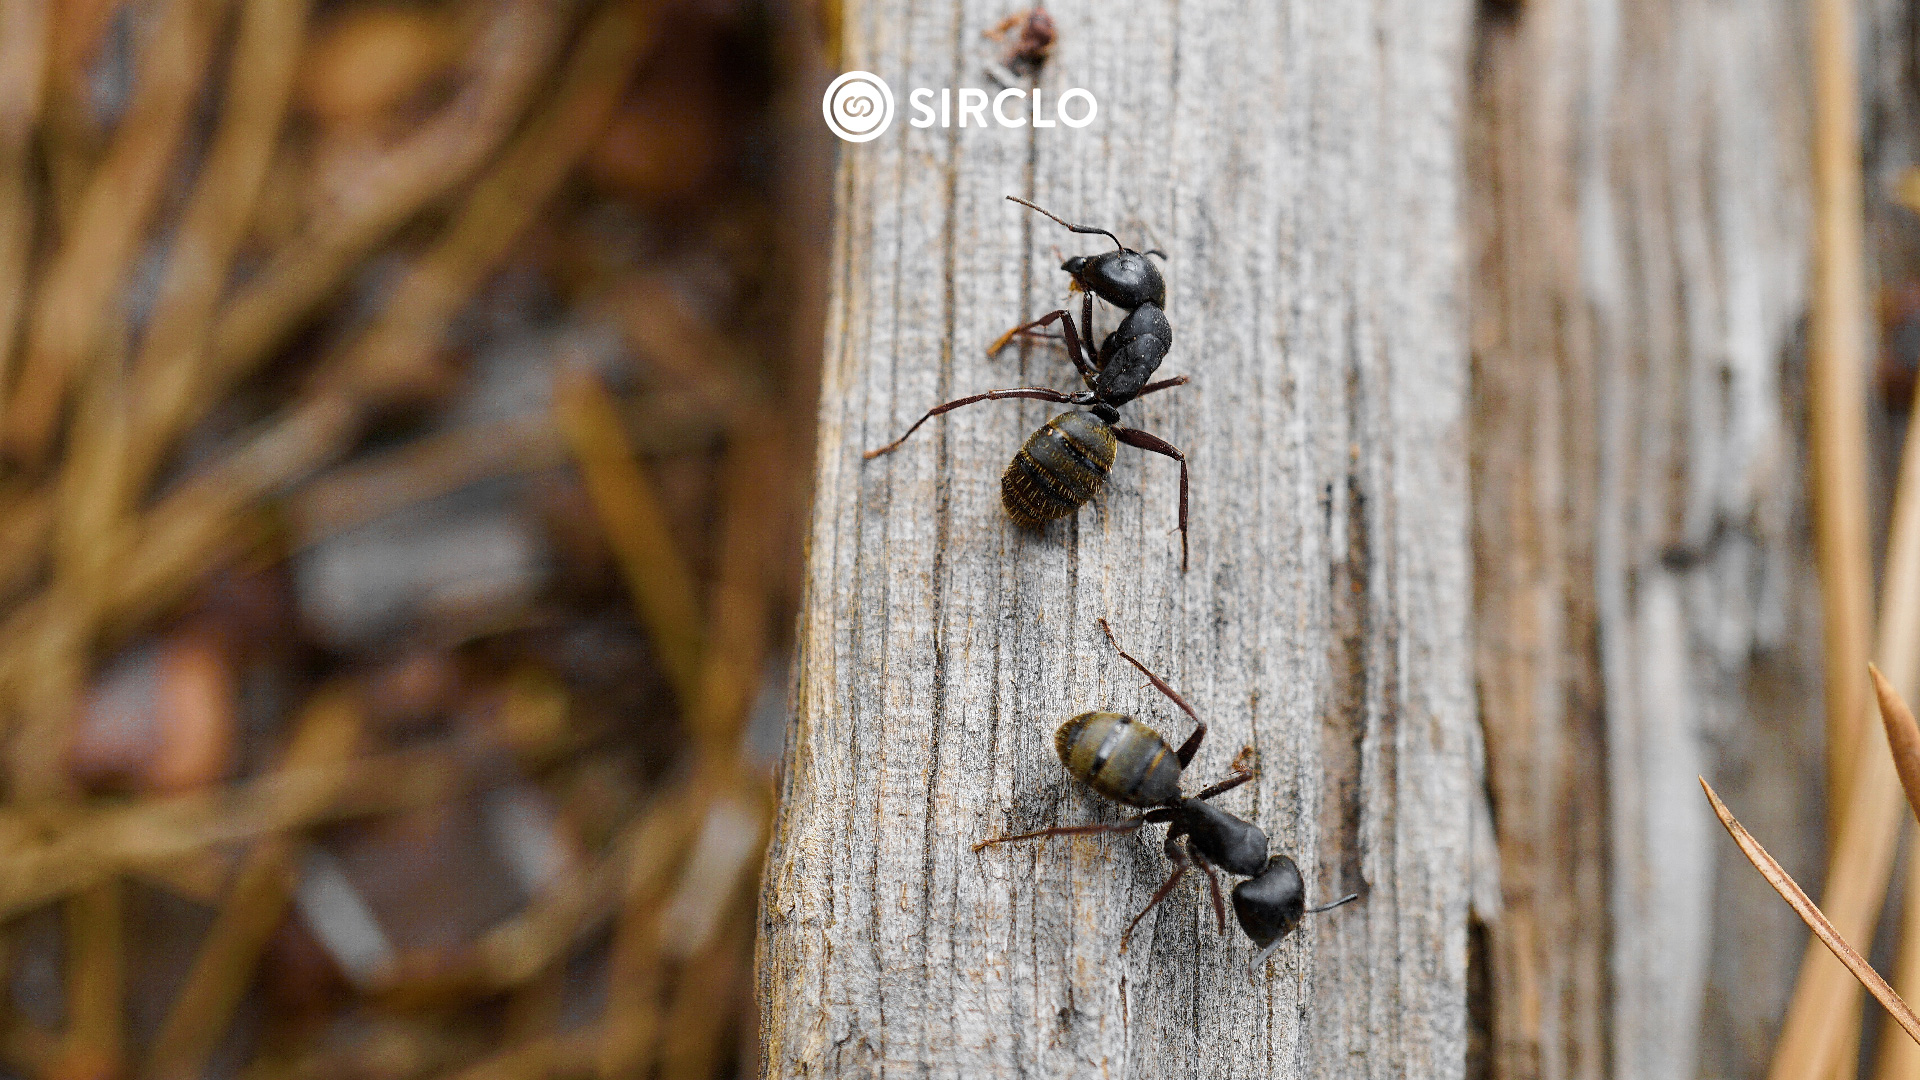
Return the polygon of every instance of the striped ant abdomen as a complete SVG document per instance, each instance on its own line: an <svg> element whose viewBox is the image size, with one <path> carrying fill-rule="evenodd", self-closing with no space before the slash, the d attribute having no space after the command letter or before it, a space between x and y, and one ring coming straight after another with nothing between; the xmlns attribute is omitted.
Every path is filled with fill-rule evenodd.
<svg viewBox="0 0 1920 1080"><path fill-rule="evenodd" d="M1171 804L1179 799L1182 766L1175 753L1157 732L1126 714L1092 711L1069 719L1055 732L1056 751L1069 772L1096 792L1116 802L1138 807L1153 807Z"/></svg>
<svg viewBox="0 0 1920 1080"><path fill-rule="evenodd" d="M1012 520L1025 527L1038 527L1048 521L1071 516L1100 490L1115 460L1117 441L1111 424L1090 412L1077 410L1059 414L1029 437L1002 475L1003 506Z"/></svg>

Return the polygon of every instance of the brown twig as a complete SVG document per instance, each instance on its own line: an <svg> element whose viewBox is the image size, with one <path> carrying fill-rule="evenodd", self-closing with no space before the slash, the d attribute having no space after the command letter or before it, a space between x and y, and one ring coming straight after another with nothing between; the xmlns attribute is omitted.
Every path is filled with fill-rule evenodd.
<svg viewBox="0 0 1920 1080"><path fill-rule="evenodd" d="M1891 755L1910 809L1920 816L1920 731L1910 710L1888 680L1875 668L1872 673ZM1894 968L1896 980L1911 992L1920 980L1920 902L1910 892L1904 910L1903 929ZM1882 1038L1877 1066L1879 1076L1894 1080L1912 1076L1920 1066L1920 1050L1906 1039ZM1920 869L1909 869L1909 891L1920 886Z"/></svg>
<svg viewBox="0 0 1920 1080"><path fill-rule="evenodd" d="M471 194L449 231L402 282L396 297L373 328L322 366L351 393L318 392L296 406L292 413L200 481L190 484L147 516L139 549L127 556L128 570L119 577L118 615L141 609L179 590L207 561L207 552L232 534L236 516L265 492L294 481L351 446L362 411L356 395L378 396L412 384L421 354L429 354L461 304L557 186L590 137L602 127L633 62L649 41L648 24L628 3L610 3L589 26L556 99ZM12 638L12 620L0 632L0 643ZM34 621L18 630L31 637Z"/></svg>
<svg viewBox="0 0 1920 1080"><path fill-rule="evenodd" d="M771 623L770 560L784 516L789 483L782 466L786 442L778 417L768 411L742 424L723 466L724 507L718 549L718 564L709 606L709 628L702 660L702 691L688 712L689 729L704 764L725 770L738 758L739 735L761 682Z"/></svg>
<svg viewBox="0 0 1920 1080"><path fill-rule="evenodd" d="M662 902L672 882L669 877L691 840L699 808L680 791L666 800L676 810L676 816L634 832L629 840L628 873L621 885L621 903L610 955L608 991L598 1055L599 1074L608 1077L640 1074L652 1058L659 1033L661 996L665 986L660 930Z"/></svg>
<svg viewBox="0 0 1920 1080"><path fill-rule="evenodd" d="M220 315L214 329L204 378L192 396L201 410L261 364L321 303L336 292L361 260L422 209L457 187L496 150L523 112L560 39L560 7L542 0L497 0L498 15L477 38L471 53L473 76L464 91L402 145L355 171L352 187L339 193L341 201L274 257ZM187 420L173 424L176 434Z"/></svg>
<svg viewBox="0 0 1920 1080"><path fill-rule="evenodd" d="M330 394L310 398L289 416L162 500L139 524L140 533L124 552L117 552L107 591L94 608L82 609L57 593L45 593L15 608L0 625L0 690L37 696L23 711L28 715L52 718L68 716L79 675L76 666L101 626L139 618L172 601L211 564L215 553L233 540L247 508L351 444L359 429L360 414L351 402ZM41 790L58 771L59 732L51 727L18 735L12 760L17 779L29 790Z"/></svg>
<svg viewBox="0 0 1920 1080"><path fill-rule="evenodd" d="M602 924L624 897L639 891L659 892L690 841L696 821L679 800L665 799L626 828L612 841L607 858L580 880L556 888L530 905L520 916L488 932L478 942L479 985L491 992L520 984L560 958L567 947Z"/></svg>
<svg viewBox="0 0 1920 1080"><path fill-rule="evenodd" d="M655 6L640 0L463 0L436 22L442 45L378 125L338 139L328 120L282 133L312 0L70 0L0 0L0 450L37 464L58 448L62 459L0 486L0 731L9 739L9 800L0 807L0 921L58 901L68 936L0 957L0 973L61 949L67 1024L60 1033L0 1017L0 1060L34 1077L128 1075L126 1017L152 1007L123 878L142 874L219 909L138 1073L161 1080L201 1074L258 973L267 1011L249 1076L580 1076L610 1062L708 1075L741 1002L768 799L739 768L739 741L775 639L807 442L788 416L768 413L770 358L754 355L797 295L742 261L744 349L672 294L630 336L662 366L707 390L693 406L678 385L623 415L602 389L502 426L433 432L400 450L359 452L370 420L410 422L451 377L447 334L495 272L555 254L522 239L543 221L577 163L594 153L653 34ZM183 795L94 795L134 773L71 771L64 757L75 733L121 723L108 755L163 757L186 741L155 687L148 634L208 633L247 679L247 706L305 686L317 661L292 613L312 584L283 565L301 542L492 476L579 459L589 481L625 470L616 518L651 479L624 430L639 420L641 451L675 454L723 435L708 575L698 578L664 539L678 629L644 628L680 661L671 676L694 762L676 788L657 794L606 737L610 716L594 696L610 666L526 644L584 611L606 625L604 583L579 574L455 650L433 621L394 658L367 655L393 699L369 723L416 738L424 723L459 725L460 745L357 758L343 742L314 757L302 735L270 774ZM289 911L305 829L344 818L444 809L468 783L501 784L563 814L600 858L567 858L521 881L532 901L491 930L438 945L410 943L397 912L392 970L374 978L300 978L326 962ZM379 256L394 270L377 304L315 334L280 372L232 396ZM345 830L336 856L382 923L394 901L375 884L393 839L386 828ZM627 274L594 257L570 319L593 324ZM584 1001L577 974L606 957L613 972L605 1018L567 1032ZM201 53L149 78L189 10L210 13ZM559 234L605 245L626 222L580 217L569 193ZM10 344L41 343L20 395L6 401ZM350 1048L323 1019L350 998L366 1023ZM716 236L760 246L771 219L729 217ZM58 279L90 250L95 296ZM729 799L731 826L696 842L711 809ZM525 671L547 691L504 694L509 671ZM590 208L609 205L596 172L577 190ZM564 439L555 420L585 412L587 438ZM59 364L45 346L63 325L76 332ZM227 724L253 763L262 733ZM325 693L302 711L302 732L332 707ZM130 46L141 71L126 94L121 67ZM465 70L447 71L455 41L471 44ZM185 120L153 123L183 93ZM632 580L632 532L614 538ZM652 506L661 539L672 507ZM228 45L219 12L238 13ZM323 467L344 467L292 495ZM50 68L46 105L31 100Z"/></svg>
<svg viewBox="0 0 1920 1080"><path fill-rule="evenodd" d="M497 1052L477 1063L448 1074L450 1080L538 1080L545 1077L574 1075L583 1071L592 1061L597 1040L594 1032L585 1031L538 1037Z"/></svg>
<svg viewBox="0 0 1920 1080"><path fill-rule="evenodd" d="M67 905L68 938L73 950L68 959L68 1026L63 1044L61 1069L64 1075L109 1077L121 1075L124 1057L125 957L121 883L112 877L77 894Z"/></svg>
<svg viewBox="0 0 1920 1080"><path fill-rule="evenodd" d="M284 918L293 896L300 842L291 834L263 837L248 854L188 976L149 1051L143 1075L151 1080L190 1080L203 1074L206 1064L251 978L262 950ZM345 767L365 725L362 711L349 692L338 688L318 694L303 711L282 767L291 770Z"/></svg>
<svg viewBox="0 0 1920 1080"><path fill-rule="evenodd" d="M1839 826L1828 854L1828 871L1821 907L1841 934L1849 939L1866 941L1884 903L1902 817L1900 783L1880 724L1864 713L1854 751L1853 779L1843 801L1835 802ZM1905 698L1920 690L1920 431L1910 431L1905 444L1891 513L1874 657L1891 686ZM1859 990L1848 972L1817 942L1809 942L1769 1069L1770 1080L1803 1080L1808 1077L1828 1077L1857 1045L1857 1024L1835 1021L1857 1006ZM1920 977L1920 965L1901 964L1896 978Z"/></svg>
<svg viewBox="0 0 1920 1080"><path fill-rule="evenodd" d="M21 1075L31 1077L58 1077L63 1064L64 1042L59 1036L43 1029L23 1017L12 1015L0 1031L0 1061Z"/></svg>
<svg viewBox="0 0 1920 1080"><path fill-rule="evenodd" d="M117 132L104 162L81 196L74 229L51 264L33 313L19 377L5 412L5 437L11 454L32 465L45 455L72 378L100 344L103 315L115 302L182 138L203 78L225 0L167 0L135 79L142 88Z"/></svg>
<svg viewBox="0 0 1920 1080"><path fill-rule="evenodd" d="M1721 823L1755 868L1808 925L1823 944L1886 1009L1916 1043L1920 1043L1920 1020L1903 1000L1846 941L1822 912L1784 869L1737 820L1702 776L1700 783Z"/></svg>
<svg viewBox="0 0 1920 1080"><path fill-rule="evenodd" d="M267 775L230 790L198 793L74 813L64 824L51 828L43 816L20 811L0 811L0 918L6 918L84 888L120 872L189 855L213 845L253 839L263 834L307 827L329 820L395 811L443 800L457 788L461 772L441 754L413 752L363 759L339 767L289 770Z"/></svg>
<svg viewBox="0 0 1920 1080"><path fill-rule="evenodd" d="M724 418L729 427L740 429L752 422L752 415L767 409L772 395L763 375L746 351L688 308L686 300L659 275L648 274L629 277L594 304L658 370L662 379L689 390L707 412Z"/></svg>
<svg viewBox="0 0 1920 1080"><path fill-rule="evenodd" d="M127 393L121 360L124 354L118 343L120 325L113 325L112 340L101 349L103 361L87 373L88 392L82 394L70 427L71 442L57 480L57 500L51 564L62 595L88 609L97 609L105 590L104 578L124 541L133 498L123 485L128 426ZM105 317L109 324L121 324L117 311Z"/></svg>
<svg viewBox="0 0 1920 1080"><path fill-rule="evenodd" d="M397 284L377 324L338 361L322 369L347 381L359 395L374 402L407 397L419 385L431 386L437 379L436 353L451 319L545 206L609 120L631 71L651 40L651 20L640 4L617 0L606 4L583 31L552 100L542 107L467 196L451 227Z"/></svg>
<svg viewBox="0 0 1920 1080"><path fill-rule="evenodd" d="M1830 807L1847 805L1868 726L1865 695L1853 673L1862 669L1873 641L1872 568L1867 501L1866 365L1863 332L1868 322L1864 281L1862 161L1859 143L1853 0L1813 0L1815 250L1809 333L1809 432L1816 553L1822 587ZM1826 1075L1842 1080L1853 1075L1852 1056L1841 1049L1857 1041L1858 994L1850 994L1827 1019ZM1829 814L1829 846L1839 847L1842 824L1839 815ZM1776 1068L1794 1044L1785 1038L1776 1049Z"/></svg>
<svg viewBox="0 0 1920 1080"><path fill-rule="evenodd" d="M479 423L424 437L390 451L369 456L315 479L290 500L286 510L294 528L293 544L304 547L402 509L460 489L489 477L536 471L564 463L565 448L549 414L542 413L488 423Z"/></svg>
<svg viewBox="0 0 1920 1080"><path fill-rule="evenodd" d="M660 1047L658 1077L662 1080L703 1080L716 1074L722 1061L729 1020L738 1012L729 1006L740 998L750 978L753 925L751 918L730 917L728 922L712 942L681 965L681 977L666 1015ZM751 897L727 902L730 909L751 901Z"/></svg>
<svg viewBox="0 0 1920 1080"><path fill-rule="evenodd" d="M198 384L214 313L259 196L283 121L301 50L310 0L246 0L240 13L220 121L170 249L168 263L133 370L132 427L127 463L129 488L144 488L174 432L197 411L191 397Z"/></svg>
<svg viewBox="0 0 1920 1080"><path fill-rule="evenodd" d="M1865 663L1872 634L1871 563L1867 495L1864 344L1861 337L1866 321L1862 235L1861 157L1858 143L1852 0L1814 0L1815 138L1814 169L1816 213L1815 276L1810 318L1810 426L1816 547L1822 586L1826 670L1831 673L1858 672ZM1866 700L1857 680L1838 676L1827 680L1830 789L1841 803L1847 792Z"/></svg>
<svg viewBox="0 0 1920 1080"><path fill-rule="evenodd" d="M1868 665L1879 706L1879 710L1895 766L1910 807L1920 819L1920 726L1896 690L1876 666Z"/></svg>
<svg viewBox="0 0 1920 1080"><path fill-rule="evenodd" d="M72 231L86 184L98 164L107 136L90 103L90 77L110 27L128 0L61 0L51 19L41 137L47 175L44 201L52 224L62 234Z"/></svg>
<svg viewBox="0 0 1920 1080"><path fill-rule="evenodd" d="M660 1038L658 1075L665 1080L694 1080L714 1074L725 1029L727 999L738 993L750 964L755 901L771 806L771 793L742 785L733 793L717 797L710 804L701 840L682 875L680 889L659 917L669 957L677 961L677 977Z"/></svg>
<svg viewBox="0 0 1920 1080"><path fill-rule="evenodd" d="M136 612L180 590L207 562L208 551L232 535L238 513L265 492L305 475L350 446L361 416L356 394L381 395L412 384L422 354L429 354L458 308L555 187L610 112L632 64L649 40L648 23L628 2L608 4L586 29L557 97L467 199L453 226L407 277L379 322L322 366L353 392L311 394L281 421L206 477L163 502L144 522L139 548L127 556L128 570L117 578L119 615ZM46 617L29 609L0 627L0 643L33 636ZM92 632L83 626L73 632L83 641ZM6 666L7 650L0 648L0 669Z"/></svg>
<svg viewBox="0 0 1920 1080"><path fill-rule="evenodd" d="M23 306L36 214L35 188L32 179L30 154L31 140L41 112L49 30L48 0L0 0L0 388L11 384L17 323Z"/></svg>
<svg viewBox="0 0 1920 1080"><path fill-rule="evenodd" d="M27 584L40 563L53 522L54 512L53 500L42 491L16 487L0 496L0 600L12 600Z"/></svg>
<svg viewBox="0 0 1920 1080"><path fill-rule="evenodd" d="M563 373L555 392L556 423L568 440L604 530L633 595L635 608L652 637L681 702L700 701L699 660L704 648L699 631L701 621L691 573L673 545L655 487L638 464L622 429L616 406L598 380L584 371Z"/></svg>

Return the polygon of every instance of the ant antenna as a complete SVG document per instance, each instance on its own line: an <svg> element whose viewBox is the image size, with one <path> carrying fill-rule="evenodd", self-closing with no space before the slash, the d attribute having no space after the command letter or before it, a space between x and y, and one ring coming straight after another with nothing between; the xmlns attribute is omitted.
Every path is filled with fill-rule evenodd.
<svg viewBox="0 0 1920 1080"><path fill-rule="evenodd" d="M1248 975L1257 977L1260 971L1270 957L1280 946L1284 942L1285 937L1276 940L1264 949L1260 951L1256 957L1248 963Z"/></svg>
<svg viewBox="0 0 1920 1080"><path fill-rule="evenodd" d="M1339 899L1320 906L1305 909L1304 914L1321 913L1341 906L1358 899L1359 895L1356 891Z"/></svg>
<svg viewBox="0 0 1920 1080"><path fill-rule="evenodd" d="M1286 940L1284 935L1265 948L1249 963L1248 970L1250 976L1256 976L1269 958L1281 945ZM1303 914L1321 913L1343 905L1358 899L1359 893L1351 893L1344 897L1320 906L1306 909Z"/></svg>
<svg viewBox="0 0 1920 1080"><path fill-rule="evenodd" d="M1049 211L1017 196L1007 195L1006 199L1027 207L1048 217L1069 230L1077 233L1105 235L1114 242L1121 251L1128 251L1114 234L1103 228L1072 224Z"/></svg>
<svg viewBox="0 0 1920 1080"><path fill-rule="evenodd" d="M1142 254L1159 257L1163 262L1168 259L1167 254L1159 249L1149 249Z"/></svg>

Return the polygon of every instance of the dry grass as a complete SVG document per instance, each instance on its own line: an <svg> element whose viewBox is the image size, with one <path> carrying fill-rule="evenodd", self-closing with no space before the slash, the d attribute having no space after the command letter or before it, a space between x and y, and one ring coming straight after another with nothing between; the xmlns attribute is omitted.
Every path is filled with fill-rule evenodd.
<svg viewBox="0 0 1920 1080"><path fill-rule="evenodd" d="M419 5L362 0L0 0L0 713L6 780L0 816L0 959L13 991L0 1000L0 1063L33 1078L711 1076L751 1069L751 953L758 872L772 808L767 742L780 694L810 444L817 285L823 154L784 97L815 93L822 60L811 9L614 1L449 0Z"/></svg>

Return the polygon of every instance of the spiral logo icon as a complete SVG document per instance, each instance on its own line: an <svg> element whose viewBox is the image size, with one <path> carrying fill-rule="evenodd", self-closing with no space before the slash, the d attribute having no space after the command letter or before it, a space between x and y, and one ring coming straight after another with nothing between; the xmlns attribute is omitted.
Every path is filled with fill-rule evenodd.
<svg viewBox="0 0 1920 1080"><path fill-rule="evenodd" d="M823 98L823 114L828 127L843 140L856 143L868 141L882 134L890 125L894 112L894 99L889 85L876 75L863 71L850 71L839 76L828 87Z"/></svg>

